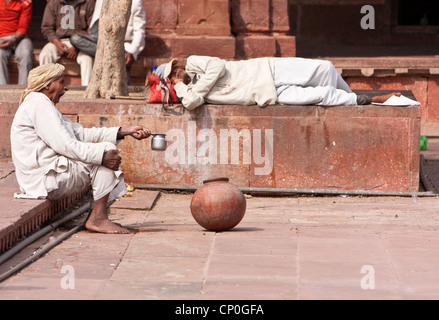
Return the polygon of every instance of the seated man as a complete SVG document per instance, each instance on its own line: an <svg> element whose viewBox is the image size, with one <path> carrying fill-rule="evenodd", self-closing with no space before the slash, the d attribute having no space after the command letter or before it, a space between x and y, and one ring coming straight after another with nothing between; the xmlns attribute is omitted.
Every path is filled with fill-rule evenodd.
<svg viewBox="0 0 439 320"><path fill-rule="evenodd" d="M115 145L128 134L139 140L147 138L150 134L150 130L140 125L136 126L107 128L84 128L78 123L74 123L64 117L56 108L61 96L68 90L64 76L64 66L57 64L49 64L32 69L28 78L28 86L23 93L11 127L11 151L17 179L22 193L14 195L19 198L37 198L60 199L81 191L91 185L93 193L94 205L85 226L88 230L105 233L129 233L128 229L111 222L107 216L107 203L112 192L112 198L117 198L126 192L123 174L119 166L121 162L119 151Z"/></svg>
<svg viewBox="0 0 439 320"><path fill-rule="evenodd" d="M93 58L80 51L71 45L70 40L71 34L80 33L86 34L93 14L95 4L95 0L81 0L79 1L48 1L46 5L43 17L41 29L43 35L49 42L43 48L40 54L39 59L40 66L56 62L62 57L74 60L80 65L81 81L81 86L88 86L91 77L93 66Z"/></svg>
<svg viewBox="0 0 439 320"><path fill-rule="evenodd" d="M145 47L145 35L146 15L143 6L143 0L132 0L131 13L128 23L124 41L125 55L125 62L127 73L128 85L130 80L129 74L131 66ZM96 53L99 29L99 20L102 8L103 0L97 0L96 3L94 13L90 23L89 34L87 35L80 33L72 35L70 40L72 45L83 52L94 58Z"/></svg>
<svg viewBox="0 0 439 320"><path fill-rule="evenodd" d="M185 69L176 65L178 60L174 59L164 66L157 68L156 72L163 72L162 77L168 77L175 86L175 90L184 107L191 110L205 103L249 105L256 104L260 106L279 104L306 105L322 105L326 106L368 104L372 102L368 97L357 95L350 90L347 84L330 61L298 58L259 58L240 61L226 61L215 57L199 56L189 56ZM386 101L383 96L373 102Z"/></svg>
<svg viewBox="0 0 439 320"><path fill-rule="evenodd" d="M27 79L29 72L32 68L33 50L33 46L31 41L28 36L28 30L31 18L32 8L32 2L29 0L17 1L19 0L5 0L0 2L0 85L5 85L9 83L8 66L8 61L11 55L14 53L18 61L18 85L27 85Z"/></svg>

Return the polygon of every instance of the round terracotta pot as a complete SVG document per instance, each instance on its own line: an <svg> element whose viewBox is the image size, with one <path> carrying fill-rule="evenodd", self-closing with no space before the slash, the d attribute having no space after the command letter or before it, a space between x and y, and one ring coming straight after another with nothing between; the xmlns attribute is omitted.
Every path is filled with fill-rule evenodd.
<svg viewBox="0 0 439 320"><path fill-rule="evenodd" d="M234 227L239 224L244 216L246 209L246 200L243 194L237 187L230 183L228 178L217 178L203 181L203 186L194 193L190 206L192 215L198 224L208 230L215 231L223 231Z"/></svg>

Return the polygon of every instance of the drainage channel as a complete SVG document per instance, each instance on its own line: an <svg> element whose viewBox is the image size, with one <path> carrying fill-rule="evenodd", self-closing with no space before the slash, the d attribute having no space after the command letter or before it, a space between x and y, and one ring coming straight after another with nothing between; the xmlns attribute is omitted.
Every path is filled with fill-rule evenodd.
<svg viewBox="0 0 439 320"><path fill-rule="evenodd" d="M88 201L77 209L34 233L4 253L0 257L0 266L24 249L33 243L50 233L53 232L64 224L82 215L90 209L92 204ZM53 236L49 238L49 242L38 249L29 257L20 263L11 268L0 276L0 283L16 273L48 252L53 248L66 239L83 228L83 224L81 223L55 238Z"/></svg>

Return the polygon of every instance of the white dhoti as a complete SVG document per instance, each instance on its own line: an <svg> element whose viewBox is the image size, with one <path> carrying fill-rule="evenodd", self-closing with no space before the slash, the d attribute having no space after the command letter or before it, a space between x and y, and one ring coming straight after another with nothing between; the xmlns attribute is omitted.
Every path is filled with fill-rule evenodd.
<svg viewBox="0 0 439 320"><path fill-rule="evenodd" d="M102 166L89 164L61 157L56 169L51 169L46 175L45 180L45 184L48 194L47 198L54 200L61 199L84 190L91 185L93 193L93 199L97 201L111 192L111 201L126 194L126 189L122 170L114 171ZM107 149L108 150L117 148L109 142Z"/></svg>
<svg viewBox="0 0 439 320"><path fill-rule="evenodd" d="M308 104L319 105L357 105L357 95L351 91L349 87L330 61L298 58L271 58L270 62L273 78L277 92L278 98L277 102L283 104L308 105Z"/></svg>

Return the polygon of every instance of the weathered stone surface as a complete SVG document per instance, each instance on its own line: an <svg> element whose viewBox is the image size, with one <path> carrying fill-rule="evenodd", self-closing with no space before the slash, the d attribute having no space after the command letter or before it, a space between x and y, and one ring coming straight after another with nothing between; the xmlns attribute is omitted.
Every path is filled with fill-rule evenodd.
<svg viewBox="0 0 439 320"><path fill-rule="evenodd" d="M154 191L136 190L120 198L112 204L112 208L120 209L141 210L151 210L160 195L160 191Z"/></svg>
<svg viewBox="0 0 439 320"><path fill-rule="evenodd" d="M179 0L179 17L177 29L177 34L182 35L201 36L199 35L220 36L230 36L229 0L207 0L205 1Z"/></svg>
<svg viewBox="0 0 439 320"><path fill-rule="evenodd" d="M288 33L290 30L290 19L288 9L288 0L272 0L271 3L270 13L271 15L271 32L277 32Z"/></svg>
<svg viewBox="0 0 439 320"><path fill-rule="evenodd" d="M275 56L276 52L276 39L272 37L268 36L262 36L258 35L256 36L252 36L238 35L236 38L236 56L241 59L247 59L251 57L257 58L260 57L266 57Z"/></svg>
<svg viewBox="0 0 439 320"><path fill-rule="evenodd" d="M159 1L153 0L143 0L143 4L147 18L146 21L146 29L149 30L174 29L177 27L178 19L178 0L163 0Z"/></svg>
<svg viewBox="0 0 439 320"><path fill-rule="evenodd" d="M428 81L428 95L427 93L428 108L426 113L426 117L429 121L437 123L439 123L439 102L437 98L438 96L439 98L439 77L435 77L433 78L429 78Z"/></svg>
<svg viewBox="0 0 439 320"><path fill-rule="evenodd" d="M408 191L418 190L420 107L397 108L393 107L359 106L320 107L312 106L271 106L264 108L256 106L226 106L204 105L191 112L165 114L160 105L146 105L139 101L133 101L126 104L119 102L100 102L106 105L104 109L98 103L83 101L79 121L85 126L114 126L141 123L158 133L167 133L168 148L167 152L151 151L150 140L140 141L126 139L120 143L122 163L127 182L137 185L155 185L189 187L201 186L203 180L218 176L228 176L233 183L241 187L255 187L346 190ZM239 142L232 141L229 135L239 138Z"/></svg>
<svg viewBox="0 0 439 320"><path fill-rule="evenodd" d="M247 199L247 213L240 225L227 232L207 232L197 225L190 213L191 194L167 194L161 197L154 208L147 213L111 208L110 218L124 226L139 225L139 232L126 235L113 235L93 233L82 230L61 243L35 262L0 284L1 299L139 299L176 300L171 308L156 308L165 319L175 318L176 308L183 305L181 300L258 300L257 305L262 305L264 316L276 319L291 311L289 305L280 313L267 306L263 300L320 299L437 299L439 295L439 276L437 272L439 240L436 197L421 197L415 202L409 197L252 197ZM66 276L74 280L74 287L66 288ZM0 266L4 272L9 265L5 264ZM215 315L211 308L208 315Z"/></svg>
<svg viewBox="0 0 439 320"><path fill-rule="evenodd" d="M150 140L138 141L127 138L119 144L123 160L122 165L127 182L136 185L157 185L195 188L202 185L203 180L219 176L227 176L235 184L241 187L349 190L412 191L418 190L419 174L419 144L421 107L340 106L334 107L300 106L285 106L279 105L262 108L257 106L205 105L190 112L177 109L169 114L164 112L160 104L151 105L137 100L72 100L64 99L57 107L74 121L78 121L86 127L113 126L143 124L156 133L167 133L168 148L166 152L151 150ZM4 103L6 110L14 110L15 103ZM4 128L2 139L7 140L9 129Z"/></svg>
<svg viewBox="0 0 439 320"><path fill-rule="evenodd" d="M278 57L295 57L296 55L296 46L295 37L293 36L279 35L280 36L275 36L276 44L276 54L274 54Z"/></svg>
<svg viewBox="0 0 439 320"><path fill-rule="evenodd" d="M191 55L221 56L225 59L234 59L235 55L235 38L231 36L178 36L172 39L171 47L174 57L178 57L185 58Z"/></svg>
<svg viewBox="0 0 439 320"><path fill-rule="evenodd" d="M232 1L231 7L232 17L232 29L234 33L257 32L266 32L270 31L270 0L239 0L237 1Z"/></svg>

